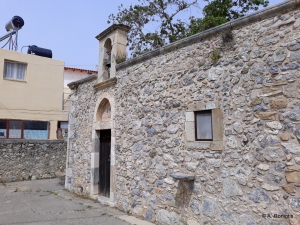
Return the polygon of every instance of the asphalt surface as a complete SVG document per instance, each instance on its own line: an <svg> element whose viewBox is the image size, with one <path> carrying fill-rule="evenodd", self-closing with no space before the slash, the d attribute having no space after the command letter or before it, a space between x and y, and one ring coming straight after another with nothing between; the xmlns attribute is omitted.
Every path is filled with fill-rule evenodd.
<svg viewBox="0 0 300 225"><path fill-rule="evenodd" d="M63 186L59 185L59 179L51 179L47 180L41 180L6 183L0 183L0 225L22 224L23 225L59 225L64 224L69 225L92 225L96 224L115 225L127 225L132 224L118 218L119 217L127 217L128 215L117 210L88 199L83 199L63 190Z"/></svg>

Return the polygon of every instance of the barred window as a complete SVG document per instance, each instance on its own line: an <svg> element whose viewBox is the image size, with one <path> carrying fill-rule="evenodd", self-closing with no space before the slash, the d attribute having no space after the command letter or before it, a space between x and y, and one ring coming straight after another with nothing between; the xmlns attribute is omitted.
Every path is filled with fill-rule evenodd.
<svg viewBox="0 0 300 225"><path fill-rule="evenodd" d="M16 80L25 81L25 74L27 65L23 63L8 61L5 60L4 63L4 78L9 79Z"/></svg>

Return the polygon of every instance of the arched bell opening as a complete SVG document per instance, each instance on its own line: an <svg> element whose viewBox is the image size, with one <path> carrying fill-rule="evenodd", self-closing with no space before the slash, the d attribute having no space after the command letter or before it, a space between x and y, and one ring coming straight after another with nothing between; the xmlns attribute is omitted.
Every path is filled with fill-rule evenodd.
<svg viewBox="0 0 300 225"><path fill-rule="evenodd" d="M103 63L104 73L103 71L104 80L109 79L110 77L110 73L112 57L111 52L112 54L112 42L110 38L107 38L104 44L104 56Z"/></svg>

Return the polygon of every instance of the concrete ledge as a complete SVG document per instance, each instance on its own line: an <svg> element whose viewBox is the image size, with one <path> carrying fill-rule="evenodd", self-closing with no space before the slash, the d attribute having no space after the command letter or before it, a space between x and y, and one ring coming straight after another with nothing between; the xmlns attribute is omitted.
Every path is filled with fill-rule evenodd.
<svg viewBox="0 0 300 225"><path fill-rule="evenodd" d="M189 37L183 39L146 53L140 56L126 61L117 65L116 68L117 71L139 63L141 63L151 58L171 52L183 47L188 46L201 41L213 35L218 35L223 32L241 27L241 26L245 26L255 22L263 20L279 14L284 13L292 10L300 5L300 0L289 0L256 12L248 15L231 21L221 25L202 32Z"/></svg>
<svg viewBox="0 0 300 225"><path fill-rule="evenodd" d="M223 149L223 142L221 141L187 141L186 144L186 148L189 150L205 150L218 151L222 151Z"/></svg>
<svg viewBox="0 0 300 225"><path fill-rule="evenodd" d="M92 75L90 76L77 81L72 82L66 85L70 88L71 89L77 88L80 84L96 79L97 79L97 75Z"/></svg>
<svg viewBox="0 0 300 225"><path fill-rule="evenodd" d="M208 110L213 109L220 108L220 103L218 102L209 102L207 103L195 103L187 105L187 112L192 112L200 110Z"/></svg>
<svg viewBox="0 0 300 225"><path fill-rule="evenodd" d="M195 176L194 174L180 173L174 173L169 175L171 176L171 177L176 180L188 181L192 181L195 180Z"/></svg>
<svg viewBox="0 0 300 225"><path fill-rule="evenodd" d="M116 217L127 222L134 225L154 225L156 224L143 220L142 220L138 218L131 216L125 215L120 216Z"/></svg>
<svg viewBox="0 0 300 225"><path fill-rule="evenodd" d="M63 143L66 141L62 140L41 140L25 139L0 139L0 143L5 144L22 143L42 143L40 144L47 143Z"/></svg>
<svg viewBox="0 0 300 225"><path fill-rule="evenodd" d="M117 82L117 78L115 77L110 79L109 79L105 81L98 83L93 86L96 90L103 90L101 89L107 88L116 84Z"/></svg>

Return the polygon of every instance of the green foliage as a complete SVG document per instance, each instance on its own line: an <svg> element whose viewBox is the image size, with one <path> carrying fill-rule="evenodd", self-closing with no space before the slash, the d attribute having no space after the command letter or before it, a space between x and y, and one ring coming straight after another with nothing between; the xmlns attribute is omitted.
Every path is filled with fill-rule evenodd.
<svg viewBox="0 0 300 225"><path fill-rule="evenodd" d="M208 2L208 3L203 9L203 15L205 16L220 17L224 18L228 21L234 19L244 16L250 11L257 10L258 10L260 5L264 7L268 6L269 2L268 0L212 0L214 1L204 0Z"/></svg>
<svg viewBox="0 0 300 225"><path fill-rule="evenodd" d="M212 51L211 56L212 61L215 62L216 62L220 59L221 55L220 56L221 52L220 49L215 49L215 47Z"/></svg>
<svg viewBox="0 0 300 225"><path fill-rule="evenodd" d="M123 5L119 6L118 11L119 11L116 15L112 14L109 17L108 23L116 23L128 25L131 29L128 35L128 39L129 49L134 57L148 51L161 47L165 44L173 42L184 36L186 29L186 25L184 21L175 18L176 16L190 8L197 6L197 0L139 0L140 5L132 5L128 8L124 8ZM158 25L157 29L153 32L146 30L146 26L153 23L159 24Z"/></svg>
<svg viewBox="0 0 300 225"><path fill-rule="evenodd" d="M114 58L116 62L116 64L119 64L126 61L127 57L127 55L125 54L119 53L118 52L116 56L114 56Z"/></svg>
<svg viewBox="0 0 300 225"><path fill-rule="evenodd" d="M209 16L205 17L203 19L199 18L196 19L193 17L190 18L190 23L187 29L186 30L186 37L189 36L196 34L200 32L211 28L222 24L228 22L225 18L221 17L218 17Z"/></svg>
<svg viewBox="0 0 300 225"><path fill-rule="evenodd" d="M109 17L108 23L115 23L124 24L130 26L131 28L128 35L128 43L131 56L134 57L167 44L222 24L245 15L250 11L256 10L261 6L265 7L269 4L269 0L203 0L208 3L203 9L203 18L196 18L192 15L188 22L180 20L177 16L194 7L198 7L197 0L139 0L140 4L138 5L132 5L128 8L124 8L123 5L118 7L118 12L116 15L112 14ZM147 30L146 26L154 23L158 24L157 29L152 32Z"/></svg>

